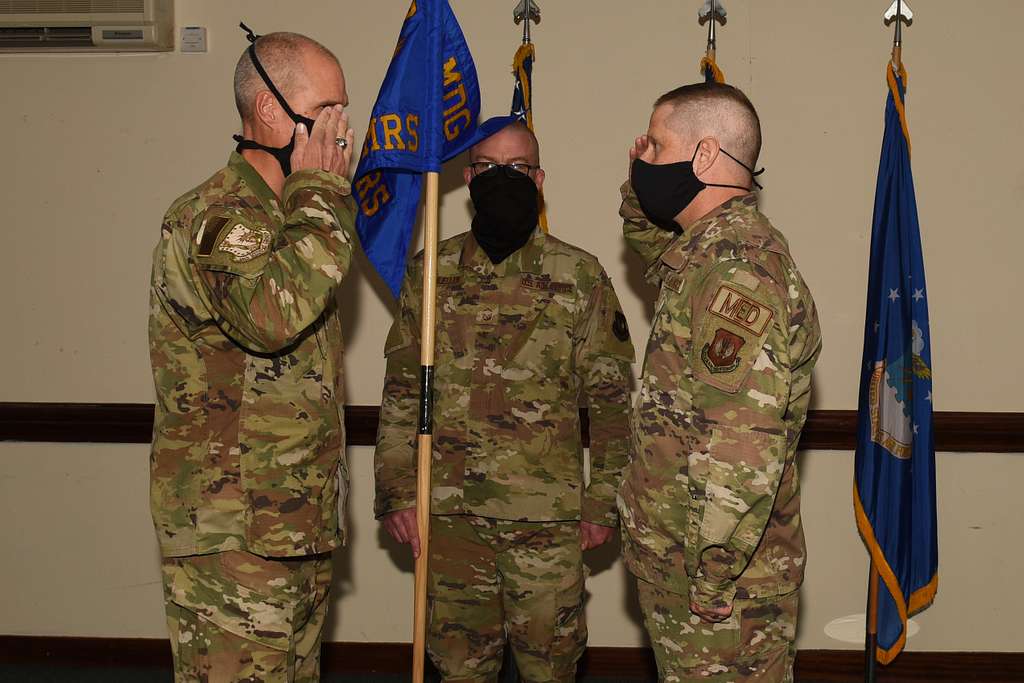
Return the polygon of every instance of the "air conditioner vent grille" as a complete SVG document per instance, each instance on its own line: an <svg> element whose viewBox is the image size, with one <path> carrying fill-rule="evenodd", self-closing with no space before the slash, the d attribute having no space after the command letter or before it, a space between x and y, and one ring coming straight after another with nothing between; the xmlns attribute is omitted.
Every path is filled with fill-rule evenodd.
<svg viewBox="0 0 1024 683"><path fill-rule="evenodd" d="M53 48L76 47L88 47L92 45L91 31L90 27L34 27L28 28L0 27L0 48Z"/></svg>
<svg viewBox="0 0 1024 683"><path fill-rule="evenodd" d="M145 11L145 0L0 0L0 15L27 14L60 14L64 13L73 14L92 13L96 14L139 13Z"/></svg>

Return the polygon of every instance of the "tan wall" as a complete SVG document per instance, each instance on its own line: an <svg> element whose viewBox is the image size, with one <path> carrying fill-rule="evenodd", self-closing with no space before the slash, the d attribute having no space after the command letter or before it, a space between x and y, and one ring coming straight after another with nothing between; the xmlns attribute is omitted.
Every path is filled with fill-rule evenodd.
<svg viewBox="0 0 1024 683"><path fill-rule="evenodd" d="M215 170L227 156L236 127L230 91L231 69L245 42L235 25L242 18L259 31L292 30L309 33L336 50L345 66L359 136L388 61L407 0L297 3L178 0L178 24L208 26L211 50L207 55L0 56L5 163L0 164L1 214L5 238L0 271L0 356L7 358L0 401L152 401L144 332L149 259L162 213L171 200ZM1024 176L1019 160L1024 144L1024 94L1015 85L1022 61L1016 49L1024 2L992 0L984 27L955 0L935 0L917 5L918 21L905 32L915 169L930 287L937 409L1019 412L1023 359L1012 350L1024 331L1013 302L1023 246ZM883 69L892 36L879 22L885 4L839 0L732 0L720 43L720 61L729 81L745 89L759 108L766 133L764 210L787 235L822 312L826 348L816 378L816 408L847 409L855 407L871 209L885 92ZM539 29L535 111L542 144L553 232L598 254L615 282L640 344L648 323L636 262L625 254L615 214L628 141L644 130L652 98L676 84L696 79L695 64L704 47L694 2L548 0ZM146 446L2 444L0 450L1 633L160 637L163 633L156 547L146 509ZM1014 588L1024 557L1014 540L1024 534L1024 511L1013 486L1024 474L1021 456L941 454L938 459L942 574L938 603L919 618L921 629L910 647L934 650L1021 650L1016 624L1024 599ZM855 533L850 505L852 453L813 452L802 455L805 517L811 554L800 639L802 647L852 647L824 635L825 623L862 610L867 558ZM340 557L332 640L407 640L412 576L403 554L383 542L371 514L371 449L352 447L354 542ZM381 345L391 318L386 305L361 272L345 284L350 403L378 403L382 379ZM486 114L504 113L512 90L508 67L518 36L509 19L512 2L453 1L481 72ZM595 558L589 612L594 645L638 645L636 609L621 566L607 553ZM467 194L451 171L443 182L442 232L450 236L468 226Z"/></svg>

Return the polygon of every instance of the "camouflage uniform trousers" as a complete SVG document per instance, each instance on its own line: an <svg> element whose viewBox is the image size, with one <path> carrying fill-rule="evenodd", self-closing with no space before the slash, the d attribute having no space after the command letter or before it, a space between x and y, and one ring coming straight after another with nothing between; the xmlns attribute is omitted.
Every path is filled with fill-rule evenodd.
<svg viewBox="0 0 1024 683"><path fill-rule="evenodd" d="M168 628L174 657L175 683L312 683L320 680L320 653L332 573L332 559L329 553L304 557L272 559L241 551L226 552L164 559L162 567Z"/></svg>
<svg viewBox="0 0 1024 683"><path fill-rule="evenodd" d="M507 638L522 681L537 682L574 681L577 661L584 651L587 634L583 606L585 576L580 545L579 522L513 522L473 516L433 516L431 522L428 595L429 623L427 650L446 683L497 681Z"/></svg>
<svg viewBox="0 0 1024 683"><path fill-rule="evenodd" d="M660 680L666 683L684 683L690 681L707 681L711 683L745 683L752 680L761 683L793 683L793 666L796 654L795 641L799 591L777 597L734 601L733 613L727 620L716 624L703 621L691 613L689 596L667 591L645 580L637 579L638 592L645 625L654 649Z"/></svg>

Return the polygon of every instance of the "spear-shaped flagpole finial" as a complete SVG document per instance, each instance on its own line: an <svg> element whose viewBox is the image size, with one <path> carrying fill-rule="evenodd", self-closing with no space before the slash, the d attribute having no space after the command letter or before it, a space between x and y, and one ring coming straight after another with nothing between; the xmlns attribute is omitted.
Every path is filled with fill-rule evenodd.
<svg viewBox="0 0 1024 683"><path fill-rule="evenodd" d="M705 0L702 7L698 12L698 17L700 25L708 24L708 34L707 53L709 57L713 57L716 49L716 24L726 25L727 19L727 12L721 0Z"/></svg>
<svg viewBox="0 0 1024 683"><path fill-rule="evenodd" d="M517 25L523 22L523 44L532 42L531 33L531 22L539 24L541 20L540 8L536 0L519 0L513 14L514 21Z"/></svg>
<svg viewBox="0 0 1024 683"><path fill-rule="evenodd" d="M901 54L902 50L902 25L905 24L909 26L913 24L913 12L905 0L894 0L883 16L885 25L894 24L894 34L892 60L893 66L898 73L902 68Z"/></svg>

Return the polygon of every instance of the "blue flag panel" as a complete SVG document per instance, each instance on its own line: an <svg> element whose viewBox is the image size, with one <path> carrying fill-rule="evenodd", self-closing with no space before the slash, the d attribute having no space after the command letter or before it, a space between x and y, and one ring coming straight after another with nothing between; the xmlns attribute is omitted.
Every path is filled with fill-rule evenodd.
<svg viewBox="0 0 1024 683"><path fill-rule="evenodd" d="M413 0L403 24L395 51L372 112L359 163L352 184L359 209L356 226L367 257L395 295L399 292L421 193L423 172L439 172L442 164L513 121L514 117L502 117L478 126L481 99L475 66L464 36L447 0Z"/></svg>

